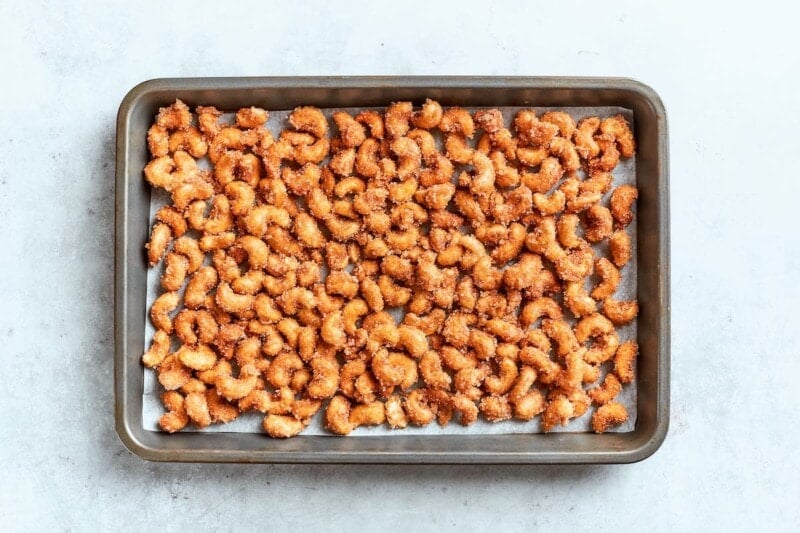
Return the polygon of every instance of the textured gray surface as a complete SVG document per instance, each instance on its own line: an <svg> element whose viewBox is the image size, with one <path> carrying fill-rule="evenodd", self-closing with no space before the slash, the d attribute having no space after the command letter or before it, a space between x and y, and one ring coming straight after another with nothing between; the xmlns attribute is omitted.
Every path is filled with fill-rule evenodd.
<svg viewBox="0 0 800 533"><path fill-rule="evenodd" d="M290 524L337 530L357 530L380 523L395 531L420 522L428 530L524 530L539 525L551 530L670 529L794 530L800 527L800 464L796 377L800 371L798 352L800 244L794 227L800 189L795 166L799 110L796 12L775 2L760 2L758 14L664 1L649 7L633 2L576 7L486 7L462 1L454 12L428 2L381 9L376 3L310 9L253 5L219 12L186 2L113 7L90 1L77 8L6 2L0 4L0 251L0 347L4 384L0 404L0 518L4 530L143 529L147 523L173 531L190 527L237 530ZM116 108L125 92L139 81L157 76L303 74L434 74L623 75L650 83L662 96L669 112L672 162L673 382L671 431L661 450L642 464L604 467L481 467L169 465L145 463L125 450L114 433L112 403L113 127Z"/></svg>

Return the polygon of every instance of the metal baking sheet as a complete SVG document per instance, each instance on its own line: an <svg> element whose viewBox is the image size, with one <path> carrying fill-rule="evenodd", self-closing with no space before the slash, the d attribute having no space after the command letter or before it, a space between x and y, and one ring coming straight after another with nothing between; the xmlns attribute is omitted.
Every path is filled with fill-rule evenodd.
<svg viewBox="0 0 800 533"><path fill-rule="evenodd" d="M649 88L628 79L537 78L234 78L155 80L132 89L119 109L117 138L116 379L118 432L128 447L146 459L180 461L495 463L632 462L652 454L664 438L668 416L669 337L667 199L668 183L666 118L658 97ZM639 149L622 176L637 175L640 194L635 241L639 244L632 278L639 283L623 289L621 297L638 296L641 310L638 326L640 353L637 383L626 403L636 406L629 425L609 434L572 433L585 430L578 420L564 429L565 433L535 434L536 424L506 423L466 428L456 425L391 432L363 429L358 438L323 437L321 429L313 427L289 441L276 441L254 432L261 419L250 425L247 417L233 427L219 426L214 430L167 435L155 430L147 403L153 380L145 376L139 358L146 344L146 294L153 283L148 283L143 248L150 227L152 196L140 173L148 158L144 137L157 109L181 97L191 106L203 104L231 110L246 105L259 105L269 109L289 109L303 103L329 108L374 106L405 98L420 103L426 96L438 99L443 105L576 108L575 117L582 114L577 108L623 107L631 111ZM633 333L623 330L625 339Z"/></svg>

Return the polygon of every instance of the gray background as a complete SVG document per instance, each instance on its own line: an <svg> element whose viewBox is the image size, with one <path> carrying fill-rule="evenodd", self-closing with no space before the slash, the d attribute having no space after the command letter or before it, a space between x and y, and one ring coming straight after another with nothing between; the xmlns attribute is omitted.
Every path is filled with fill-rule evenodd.
<svg viewBox="0 0 800 533"><path fill-rule="evenodd" d="M113 7L94 1L73 8L45 2L0 2L0 376L0 528L15 531L161 528L168 531L189 528L235 530L289 526L355 531L367 528L438 530L611 529L793 530L800 527L800 435L797 403L800 243L796 228L800 183L796 167L800 117L797 15L789 2L760 2L753 13L727 2L723 8L692 2L549 3L531 7L459 1L451 8L428 2L310 4L303 8L258 2L222 10L196 2L134 2ZM663 97L670 119L672 179L673 394L670 432L661 450L641 464L599 467L488 467L177 465L145 463L125 450L113 430L112 359L113 183L114 116L121 98L137 82L159 76L299 74L619 75L635 77L653 86Z"/></svg>

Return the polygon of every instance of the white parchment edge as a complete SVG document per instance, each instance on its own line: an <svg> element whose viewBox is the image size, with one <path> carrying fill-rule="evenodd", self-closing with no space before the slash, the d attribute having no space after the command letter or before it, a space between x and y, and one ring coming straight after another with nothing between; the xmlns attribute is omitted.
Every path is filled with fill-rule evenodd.
<svg viewBox="0 0 800 533"><path fill-rule="evenodd" d="M492 423L481 419L466 428L455 422L442 427L435 423L422 427L410 426L402 430L392 430L387 426L361 427L352 432L349 436L446 435L519 434L541 433L540 416L527 422L515 420ZM144 368L144 378L142 416L144 429L158 431L158 419L165 413L159 397L164 390L158 382L154 371ZM263 433L261 425L264 416L259 413L246 413L230 423L213 425L200 430L190 424L183 431L194 432ZM633 245L630 263L621 269L622 279L615 296L618 300L630 300L636 297L637 282L636 223L627 227ZM595 115L604 117L622 114L632 126L634 117L631 110L620 107L534 107L538 115L552 109L566 111L577 121L585 117ZM609 431L616 432L631 432L635 427L637 408L636 379L631 383L625 386L616 400L625 406L629 414L629 420ZM613 172L615 187L622 184L636 184L636 156L621 160ZM162 264L148 270L146 307L147 311L161 291L159 283L162 272ZM552 432L591 432L591 415L594 409L590 408L583 416L572 420L566 427L557 426ZM290 111L271 111L267 127L276 137L286 126L286 119ZM152 190L150 209L150 227L155 220L155 213L170 200L169 195L161 190ZM302 435L334 436L324 428L323 409L314 418ZM630 324L617 328L621 343L636 338L637 324L635 320ZM508 125L522 107L499 107ZM155 331L148 317L145 322L145 346L149 348ZM607 256L607 243L593 246L596 252ZM345 108L353 115L365 108ZM323 111L329 116L339 109L331 108ZM607 205L610 190L603 200L603 204ZM472 112L478 108L466 108Z"/></svg>

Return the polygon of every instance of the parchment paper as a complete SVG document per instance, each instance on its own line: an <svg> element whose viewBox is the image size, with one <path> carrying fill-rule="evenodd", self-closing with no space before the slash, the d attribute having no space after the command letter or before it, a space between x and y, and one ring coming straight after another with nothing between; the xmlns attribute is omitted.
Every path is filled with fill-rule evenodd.
<svg viewBox="0 0 800 533"><path fill-rule="evenodd" d="M386 425L371 427L361 427L352 432L349 436L408 435L441 435L520 434L541 433L540 417L528 422L514 420L492 423L481 419L466 428L455 421L442 428L435 422L423 427L410 426L401 430L392 430ZM163 389L158 382L154 371L144 368L143 424L145 429L159 431L158 421L164 412L160 399ZM625 228L631 237L633 247L630 262L621 270L622 280L614 297L619 300L630 300L636 297L637 244L636 223ZM200 431L190 423L183 431L225 432L236 433L264 433L261 426L263 415L256 412L241 414L238 419L226 424L214 424ZM587 116L606 117L621 114L633 125L633 114L631 110L619 107L562 107L558 108L536 107L537 116L549 110L565 110L577 121ZM625 405L630 417L627 422L611 430L615 432L631 432L635 426L637 409L636 380L623 388L616 400ZM636 184L636 156L629 159L621 159L613 172L615 187L621 184ZM147 313L156 297L161 293L160 280L163 270L163 262L149 270L147 278ZM566 427L558 426L552 432L591 432L591 415L595 408L590 408L582 417L573 419ZM286 120L291 110L279 111L270 111L267 126L277 138L280 131L288 126ZM334 436L324 428L324 406L301 435ZM171 200L166 191L153 189L151 197L150 214L150 228L153 224L157 210ZM621 343L636 338L637 324L635 320L630 324L617 328ZM155 330L147 316L144 334L146 347L150 346ZM513 117L522 107L500 107L508 126ZM607 242L592 246L597 254L607 255ZM593 275L585 285L590 291L596 279ZM345 108L353 115L366 108ZM328 117L338 109L332 108L323 110ZM205 168L211 167L205 158L198 163ZM607 205L610 192L603 198L603 204ZM567 311L565 319L575 324ZM180 346L173 339L173 350ZM230 119L233 115L224 115L223 120ZM473 111L477 108L466 108Z"/></svg>

